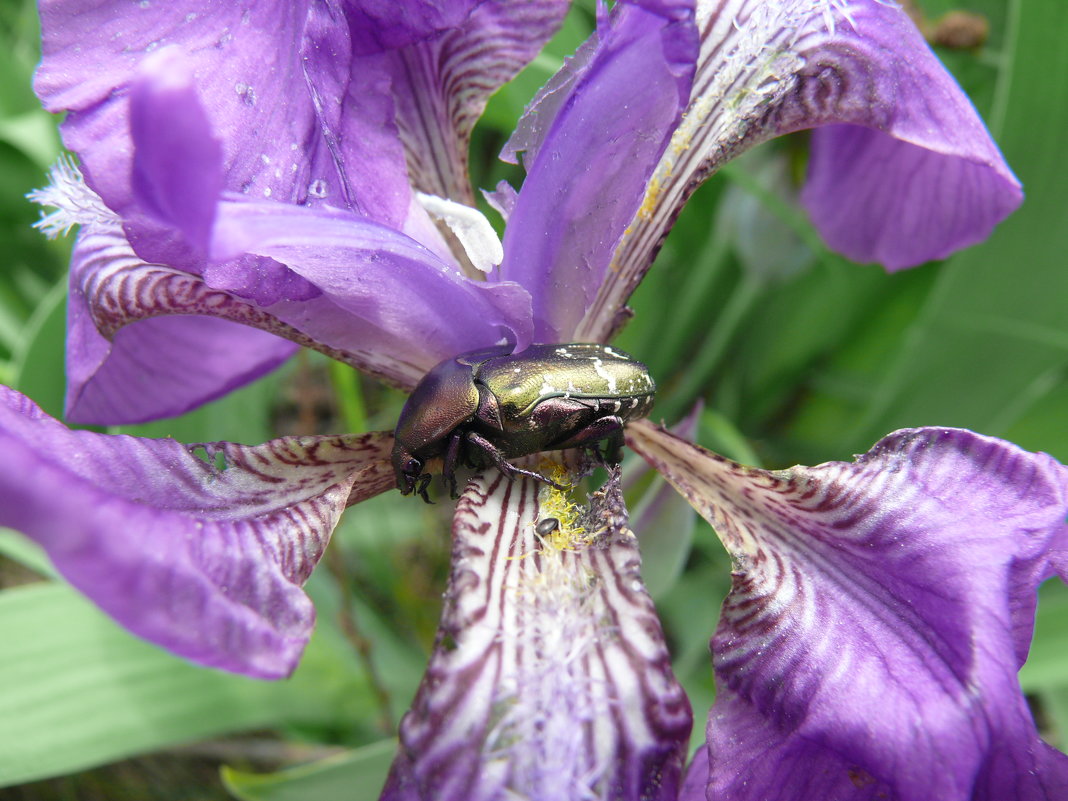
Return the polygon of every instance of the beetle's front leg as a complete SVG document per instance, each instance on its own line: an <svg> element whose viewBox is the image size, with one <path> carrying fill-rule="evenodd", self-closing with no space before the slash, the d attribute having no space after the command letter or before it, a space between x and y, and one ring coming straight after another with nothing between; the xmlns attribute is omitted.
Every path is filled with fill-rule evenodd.
<svg viewBox="0 0 1068 801"><path fill-rule="evenodd" d="M566 491L567 487L559 484L534 471L523 469L510 464L496 447L484 437L472 431L466 434L466 441L486 455L501 472L511 480L518 474L524 475L551 486L560 491Z"/></svg>
<svg viewBox="0 0 1068 801"><path fill-rule="evenodd" d="M450 437L446 449L443 461L442 476L444 482L448 488L452 499L458 499L455 472L458 464L460 449L464 436L460 431L455 431Z"/></svg>

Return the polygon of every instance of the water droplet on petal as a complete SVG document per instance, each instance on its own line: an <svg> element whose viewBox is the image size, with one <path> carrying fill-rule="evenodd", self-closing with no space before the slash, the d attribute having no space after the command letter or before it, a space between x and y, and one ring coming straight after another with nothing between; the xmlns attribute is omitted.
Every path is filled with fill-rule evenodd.
<svg viewBox="0 0 1068 801"><path fill-rule="evenodd" d="M309 184L308 191L309 196L317 198L324 198L327 196L329 187L327 182L323 179L315 179Z"/></svg>

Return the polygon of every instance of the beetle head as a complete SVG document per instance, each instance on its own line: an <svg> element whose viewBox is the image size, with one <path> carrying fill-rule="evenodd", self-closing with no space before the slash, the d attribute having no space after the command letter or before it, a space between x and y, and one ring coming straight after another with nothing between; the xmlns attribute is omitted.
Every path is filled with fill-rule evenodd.
<svg viewBox="0 0 1068 801"><path fill-rule="evenodd" d="M397 486L403 495L408 495L414 492L419 495L425 502L430 503L426 490L431 478L430 473L423 473L424 462L405 449L399 447L395 447L392 454L392 460Z"/></svg>

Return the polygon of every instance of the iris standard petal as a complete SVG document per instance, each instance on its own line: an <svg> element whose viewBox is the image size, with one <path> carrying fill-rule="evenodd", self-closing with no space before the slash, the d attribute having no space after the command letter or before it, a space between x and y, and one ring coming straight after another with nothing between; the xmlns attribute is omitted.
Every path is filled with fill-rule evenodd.
<svg viewBox="0 0 1068 801"><path fill-rule="evenodd" d="M639 556L634 535L628 528L617 476L594 500L591 515L580 519L588 534L579 532L537 482L523 478L511 482L494 470L471 481L459 502L453 528L452 569L434 655L412 707L400 725L400 749L382 798L391 801L487 801L512 796L548 801L585 798L675 801L691 722L689 703L674 677L656 613L639 577ZM563 527L543 540L534 533L534 522L556 514Z"/></svg>
<svg viewBox="0 0 1068 801"><path fill-rule="evenodd" d="M742 467L641 423L628 428L632 445L673 482L717 529L735 562L734 583L712 644L719 691L709 719L710 797L788 801L820 797L871 799L887 796L909 801L1015 798L1052 800L1068 793L1068 758L1041 742L1016 676L1032 632L1035 587L1063 557L1067 470L1047 455L1027 453L1008 443L957 429L916 429L892 434L854 462L772 472Z"/></svg>
<svg viewBox="0 0 1068 801"><path fill-rule="evenodd" d="M807 186L801 197L828 244L858 261L879 261L892 270L942 256L986 237L994 225L1020 204L1021 189L964 93L933 54L900 6L883 0L700 0L696 6L702 46L692 96L683 120L650 185L646 201L615 255L617 266L576 335L597 340L612 328L615 314L649 268L669 228L694 189L725 162L759 142L799 129L816 128Z"/></svg>
<svg viewBox="0 0 1068 801"><path fill-rule="evenodd" d="M186 446L172 440L152 440L71 430L49 417L24 396L0 386L0 442L7 466L0 476L0 524L20 530L43 546L61 573L117 621L138 635L196 662L259 677L281 677L292 671L311 632L315 611L300 587L320 557L356 482L383 490L393 485L387 456L393 439L387 434L335 437L284 438L254 447L222 443Z"/></svg>
<svg viewBox="0 0 1068 801"><path fill-rule="evenodd" d="M322 343L417 366L416 378L445 357L508 340L521 349L531 342L530 299L525 288L510 282L491 284L472 281L417 242L390 228L343 213L298 208L281 204L223 203L216 229L215 253L223 260L235 253L248 252L274 258L323 292L325 297L348 315L349 331L335 331L337 321L302 318L297 326ZM299 313L298 304L279 304L271 309L284 319ZM364 332L377 346L359 340ZM343 345L338 337L349 338Z"/></svg>
<svg viewBox="0 0 1068 801"><path fill-rule="evenodd" d="M486 0L437 0L431 4L424 0L340 0L331 11L342 12L352 29L356 51L361 55L403 47L455 28L464 21L474 8L482 4Z"/></svg>
<svg viewBox="0 0 1068 801"><path fill-rule="evenodd" d="M534 305L536 341L568 341L607 272L614 249L641 202L647 182L668 141L688 96L697 44L691 9L686 2L619 3L599 24L597 49L548 128L535 159L526 165L528 173L504 234L505 260L500 272L503 279L517 281L530 290Z"/></svg>

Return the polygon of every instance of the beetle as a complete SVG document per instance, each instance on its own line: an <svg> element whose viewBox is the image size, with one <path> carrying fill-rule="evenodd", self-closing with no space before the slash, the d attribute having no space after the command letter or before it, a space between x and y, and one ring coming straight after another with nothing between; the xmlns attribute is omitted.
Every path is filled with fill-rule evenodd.
<svg viewBox="0 0 1068 801"><path fill-rule="evenodd" d="M586 343L536 344L515 355L507 345L471 351L440 362L423 377L404 405L396 427L392 463L398 487L403 495L415 493L430 503L426 490L431 478L424 468L428 459L443 456L442 477L456 498L455 470L461 463L476 469L494 465L510 479L521 474L557 487L556 483L535 472L511 465L506 460L550 450L577 447L594 449L606 439L605 460L619 462L625 421L647 416L653 404L655 385L645 366L627 354L605 345Z"/></svg>

